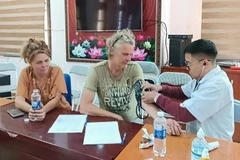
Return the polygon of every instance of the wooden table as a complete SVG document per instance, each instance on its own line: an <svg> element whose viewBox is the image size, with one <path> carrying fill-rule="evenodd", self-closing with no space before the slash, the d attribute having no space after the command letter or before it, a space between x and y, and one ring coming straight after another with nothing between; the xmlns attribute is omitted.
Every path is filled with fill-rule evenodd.
<svg viewBox="0 0 240 160"><path fill-rule="evenodd" d="M127 122L123 121L118 121L121 137L126 130L127 134L128 132L124 147L120 144L108 145L83 145L85 129L84 129L83 133L79 133L65 134L61 133L53 134L47 133L49 129L57 118L59 114L79 114L79 113L64 109L60 108L57 108L52 111L48 113L44 121L40 122L33 122L25 123L23 119L27 117L27 113L22 117L17 118L13 119L7 113L7 109L14 108L14 103L0 107L0 159L9 159L14 160L25 159L48 159L53 160L60 159L64 160L67 159L71 160L78 159L89 160L96 159L100 160L101 159L108 160L116 158L121 151L130 141L142 127L142 125ZM88 116L88 121L92 122L105 121L117 121L111 118L101 117Z"/></svg>
<svg viewBox="0 0 240 160"><path fill-rule="evenodd" d="M150 158L152 158L155 160L159 159L168 160L190 160L191 158L191 146L192 140L197 136L189 133L184 133L180 136L167 136L167 152L164 158L156 157L154 155L151 147L147 149L139 149L139 144L142 138L142 131L140 130L137 134L131 141L123 150L117 157L116 160L142 160ZM210 142L219 141L220 146L217 149L210 152L210 159L213 160L239 160L240 158L240 144L212 138L206 138L207 142ZM147 129L149 133L153 133L153 126L147 124L143 126Z"/></svg>
<svg viewBox="0 0 240 160"><path fill-rule="evenodd" d="M0 107L14 102L14 100L12 100L4 98L0 98Z"/></svg>

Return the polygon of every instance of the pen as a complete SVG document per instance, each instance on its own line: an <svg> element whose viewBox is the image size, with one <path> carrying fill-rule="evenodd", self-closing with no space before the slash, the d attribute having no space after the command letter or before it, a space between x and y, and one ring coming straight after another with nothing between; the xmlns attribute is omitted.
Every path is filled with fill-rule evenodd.
<svg viewBox="0 0 240 160"><path fill-rule="evenodd" d="M121 145L124 145L127 134L125 131L124 133Z"/></svg>

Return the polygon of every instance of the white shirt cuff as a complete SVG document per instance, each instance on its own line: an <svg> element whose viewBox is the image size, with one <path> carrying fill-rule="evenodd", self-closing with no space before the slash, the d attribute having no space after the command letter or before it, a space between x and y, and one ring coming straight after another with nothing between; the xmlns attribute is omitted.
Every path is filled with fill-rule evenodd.
<svg viewBox="0 0 240 160"><path fill-rule="evenodd" d="M156 103L158 98L161 94L159 92L154 98L154 102Z"/></svg>

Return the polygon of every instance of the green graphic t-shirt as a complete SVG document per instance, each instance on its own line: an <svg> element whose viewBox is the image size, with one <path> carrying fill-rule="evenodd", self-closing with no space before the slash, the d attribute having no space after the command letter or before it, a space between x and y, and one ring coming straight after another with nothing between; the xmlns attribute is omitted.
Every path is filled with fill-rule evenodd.
<svg viewBox="0 0 240 160"><path fill-rule="evenodd" d="M133 85L138 79L143 79L143 74L142 70L139 65L135 62L130 62L127 67L123 72L122 76L118 78L112 78L110 75L109 70L107 65L107 61L104 61L97 64L91 68L88 74L87 79L85 85L85 89L87 89L93 92L97 92L99 100L100 106L100 108L107 110L120 115L122 116L124 120L130 121L136 118L137 117L135 112L136 108L136 104L135 94L134 90Z"/></svg>

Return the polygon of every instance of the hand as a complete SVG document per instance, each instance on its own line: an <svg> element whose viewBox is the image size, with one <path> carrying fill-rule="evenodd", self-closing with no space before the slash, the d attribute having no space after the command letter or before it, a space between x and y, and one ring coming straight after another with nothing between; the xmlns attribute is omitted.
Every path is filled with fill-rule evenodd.
<svg viewBox="0 0 240 160"><path fill-rule="evenodd" d="M40 108L42 109L36 110L30 109L29 111L29 115L28 116L31 121L40 121L44 120L45 116L46 116L46 112L44 107Z"/></svg>
<svg viewBox="0 0 240 160"><path fill-rule="evenodd" d="M161 85L157 85L151 84L145 81L142 86L143 87L143 91L148 90L154 91L158 92L162 90L162 86Z"/></svg>
<svg viewBox="0 0 240 160"><path fill-rule="evenodd" d="M168 136L169 135L177 135L175 136L181 135L182 131L181 127L178 122L174 120L169 118L168 120L167 118L167 124L166 128Z"/></svg>
<svg viewBox="0 0 240 160"><path fill-rule="evenodd" d="M35 121L35 117L36 117L35 111L31 108L30 110L29 108L29 112L28 117L30 120L31 121Z"/></svg>
<svg viewBox="0 0 240 160"><path fill-rule="evenodd" d="M44 119L46 115L46 111L44 107L43 107L39 110L35 110L37 121L40 121L44 120Z"/></svg>
<svg viewBox="0 0 240 160"><path fill-rule="evenodd" d="M154 103L155 103L154 100L155 96L157 96L158 92L154 91L148 91L146 92L142 92L142 101L147 104Z"/></svg>
<svg viewBox="0 0 240 160"><path fill-rule="evenodd" d="M118 115L117 114L114 118L118 120L120 120L124 121L125 120L121 117L123 116Z"/></svg>

